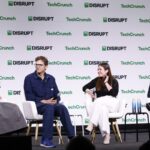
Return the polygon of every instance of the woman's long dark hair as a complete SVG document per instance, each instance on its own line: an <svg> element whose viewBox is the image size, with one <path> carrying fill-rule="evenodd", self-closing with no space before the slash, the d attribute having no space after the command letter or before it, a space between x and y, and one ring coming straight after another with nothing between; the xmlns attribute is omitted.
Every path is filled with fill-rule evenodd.
<svg viewBox="0 0 150 150"><path fill-rule="evenodd" d="M99 64L98 67L100 66L104 68L104 69L109 71L108 72L107 74L109 78L108 82L112 87L112 82L113 78L110 67L108 63L103 62ZM105 87L104 82L105 79L100 77L99 77L96 84L96 90L99 91Z"/></svg>

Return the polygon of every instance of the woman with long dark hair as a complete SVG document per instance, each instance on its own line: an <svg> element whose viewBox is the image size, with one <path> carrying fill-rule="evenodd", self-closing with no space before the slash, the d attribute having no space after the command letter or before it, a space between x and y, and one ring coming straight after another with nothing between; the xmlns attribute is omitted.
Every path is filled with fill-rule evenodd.
<svg viewBox="0 0 150 150"><path fill-rule="evenodd" d="M103 143L105 144L109 144L110 142L110 131L108 113L111 112L115 112L118 102L119 102L117 98L115 97L118 95L119 87L118 82L112 75L110 67L108 63L102 62L104 63L99 64L98 67L98 77L97 77L88 83L83 87L83 90L86 94L86 105L88 116L89 116L90 122L86 129L87 130L91 132L92 131L94 126L99 126L101 133L104 139Z"/></svg>

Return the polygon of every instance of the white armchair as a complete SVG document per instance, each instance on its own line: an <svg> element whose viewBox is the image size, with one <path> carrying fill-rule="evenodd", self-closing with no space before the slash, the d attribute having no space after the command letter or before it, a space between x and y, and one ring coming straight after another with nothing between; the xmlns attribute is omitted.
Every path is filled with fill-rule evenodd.
<svg viewBox="0 0 150 150"><path fill-rule="evenodd" d="M43 116L39 114L38 114L36 106L34 101L24 101L23 103L23 107L24 115L27 121L28 125L27 133L25 134L29 135L32 124L36 124L35 131L35 140L39 139L38 138L39 126L39 124L42 124ZM64 143L62 138L61 131L60 121L58 117L54 120L54 123L58 134L59 136L59 143L63 144Z"/></svg>
<svg viewBox="0 0 150 150"><path fill-rule="evenodd" d="M113 131L115 135L116 140L121 142L122 144L122 140L119 128L117 121L117 119L119 119L123 117L124 115L125 110L126 106L127 105L125 100L124 99L120 99L119 102L117 109L117 111L113 113L109 113L109 120L112 126Z"/></svg>
<svg viewBox="0 0 150 150"><path fill-rule="evenodd" d="M109 113L109 120L111 124L113 131L114 132L116 141L120 141L122 144L122 140L119 128L117 121L117 119L119 119L123 117L125 112L125 107L126 109L127 104L125 100L126 99L119 99L119 102L117 107L116 112L112 113ZM96 137L96 133L95 128L92 133L92 140L91 138L92 143L93 143Z"/></svg>

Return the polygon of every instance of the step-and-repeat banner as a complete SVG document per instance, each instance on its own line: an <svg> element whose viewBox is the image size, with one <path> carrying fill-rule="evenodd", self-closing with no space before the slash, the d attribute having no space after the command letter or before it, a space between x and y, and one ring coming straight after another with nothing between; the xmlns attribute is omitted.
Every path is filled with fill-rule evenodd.
<svg viewBox="0 0 150 150"><path fill-rule="evenodd" d="M84 124L88 124L88 118L86 114L85 103L85 99L82 87L91 80L97 76L97 66L99 62L104 61L109 62L113 74L117 79L119 83L119 98L124 98L127 100L128 104L126 112L131 112L131 107L132 99L141 99L142 103L146 103L148 88L150 81L150 68L149 70L150 63L149 59L150 55L150 5L149 0L77 0L21 0L0 0L0 59L1 63L0 68L0 95L4 98L11 102L16 101L19 103L25 100L23 86L25 76L35 70L34 63L35 57L42 55L47 57L49 61L49 66L47 72L55 77L61 94L61 100L67 107L70 114L82 114L84 118ZM139 120L140 123L148 122L145 117L140 115ZM132 116L126 121L129 123L135 123L135 118ZM124 118L119 120L120 125L124 123ZM77 117L77 123L80 124L81 120ZM143 106L142 111L148 111Z"/></svg>

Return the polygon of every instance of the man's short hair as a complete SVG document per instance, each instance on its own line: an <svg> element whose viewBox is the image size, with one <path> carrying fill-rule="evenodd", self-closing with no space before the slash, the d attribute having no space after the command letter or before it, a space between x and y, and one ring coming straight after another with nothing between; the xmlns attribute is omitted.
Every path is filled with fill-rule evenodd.
<svg viewBox="0 0 150 150"><path fill-rule="evenodd" d="M77 150L81 149L86 150L95 150L95 147L88 138L84 137L80 135L78 136L77 136L72 139L71 140L66 147L66 150Z"/></svg>
<svg viewBox="0 0 150 150"><path fill-rule="evenodd" d="M147 141L140 146L139 149L140 150L146 150L150 149L150 140Z"/></svg>
<svg viewBox="0 0 150 150"><path fill-rule="evenodd" d="M36 61L40 60L43 61L45 66L49 65L48 64L48 59L46 57L42 56L38 56L35 58L35 62Z"/></svg>

